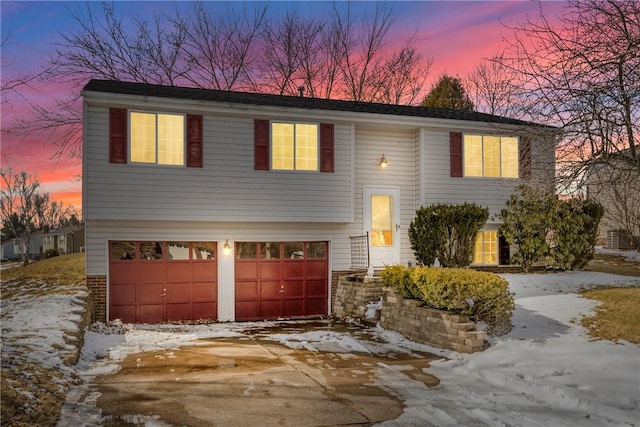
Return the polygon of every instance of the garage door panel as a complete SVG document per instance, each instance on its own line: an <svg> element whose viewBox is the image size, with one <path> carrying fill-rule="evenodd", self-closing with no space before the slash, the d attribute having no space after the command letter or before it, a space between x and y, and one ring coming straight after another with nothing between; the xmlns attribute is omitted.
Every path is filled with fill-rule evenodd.
<svg viewBox="0 0 640 427"><path fill-rule="evenodd" d="M284 279L299 278L304 278L304 262L301 260L292 260L294 261L284 262Z"/></svg>
<svg viewBox="0 0 640 427"><path fill-rule="evenodd" d="M240 262L237 261L235 271L236 280L253 280L257 279L258 275L258 265L257 261L247 262L246 261Z"/></svg>
<svg viewBox="0 0 640 427"><path fill-rule="evenodd" d="M187 302L188 303L171 303L166 305L166 317L168 321L189 320L194 320L192 314L192 307L191 303Z"/></svg>
<svg viewBox="0 0 640 427"><path fill-rule="evenodd" d="M284 298L294 297L298 297L303 298L304 296L304 280L297 280L295 281L286 281L284 284Z"/></svg>
<svg viewBox="0 0 640 427"><path fill-rule="evenodd" d="M137 282L137 268L135 262L126 261L124 262L118 262L113 264L114 268L111 269L110 274L110 280L114 283L118 283L125 284L123 283L134 284Z"/></svg>
<svg viewBox="0 0 640 427"><path fill-rule="evenodd" d="M136 305L112 305L110 308L110 319L119 319L125 323L131 323L136 321Z"/></svg>
<svg viewBox="0 0 640 427"><path fill-rule="evenodd" d="M310 316L315 315L325 315L327 312L327 298L318 299L312 298L307 298L306 303L307 307L306 308L306 315Z"/></svg>
<svg viewBox="0 0 640 427"><path fill-rule="evenodd" d="M161 323L164 319L164 304L139 304L138 307L138 322L147 323Z"/></svg>
<svg viewBox="0 0 640 427"><path fill-rule="evenodd" d="M268 319L272 319L281 317L283 312L282 301L278 300L279 301L266 301L262 300L260 303L260 318Z"/></svg>
<svg viewBox="0 0 640 427"><path fill-rule="evenodd" d="M259 305L258 300L252 301L236 301L235 308L236 314L236 318L239 319L250 320L260 318Z"/></svg>
<svg viewBox="0 0 640 427"><path fill-rule="evenodd" d="M186 263L180 262L171 262L167 264L166 273L166 283L172 283L191 282L192 280L191 264L187 262Z"/></svg>
<svg viewBox="0 0 640 427"><path fill-rule="evenodd" d="M240 282L242 283L237 283L235 288L236 294L236 300L251 300L258 299L259 297L258 282Z"/></svg>
<svg viewBox="0 0 640 427"><path fill-rule="evenodd" d="M215 283L191 283L191 297L193 302L206 302L215 301L217 298L217 287Z"/></svg>
<svg viewBox="0 0 640 427"><path fill-rule="evenodd" d="M166 271L164 265L161 261L143 261L138 264L138 283L142 284L159 283L164 283L166 276Z"/></svg>
<svg viewBox="0 0 640 427"><path fill-rule="evenodd" d="M306 283L306 295L311 297L314 296L327 296L327 284L326 280L308 280Z"/></svg>
<svg viewBox="0 0 640 427"><path fill-rule="evenodd" d="M287 317L300 317L306 315L305 310L305 302L301 299L295 300L284 300L284 315Z"/></svg>
<svg viewBox="0 0 640 427"><path fill-rule="evenodd" d="M155 283L151 284L139 284L137 288L138 292L137 297L137 302L142 304L147 303L162 303L163 301L165 291L164 290L164 285L161 283Z"/></svg>
<svg viewBox="0 0 640 427"><path fill-rule="evenodd" d="M204 319L217 319L217 302L203 302L201 303L197 302L192 303L193 316L193 320Z"/></svg>
<svg viewBox="0 0 640 427"><path fill-rule="evenodd" d="M282 288L283 285L278 281L274 282L268 281L260 281L260 298L265 299L281 299L283 295Z"/></svg>
<svg viewBox="0 0 640 427"><path fill-rule="evenodd" d="M281 263L276 261L266 261L261 263L259 268L260 274L259 276L261 280L272 280L276 279L277 280L281 278L282 272Z"/></svg>
<svg viewBox="0 0 640 427"><path fill-rule="evenodd" d="M209 262L194 262L192 265L192 282L213 282L217 281L217 264L214 260Z"/></svg>
<svg viewBox="0 0 640 427"><path fill-rule="evenodd" d="M111 286L109 298L114 305L135 304L136 300L136 286L133 284L117 284Z"/></svg>
<svg viewBox="0 0 640 427"><path fill-rule="evenodd" d="M328 278L328 266L326 260L318 261L311 260L307 262L307 269L306 278Z"/></svg>
<svg viewBox="0 0 640 427"><path fill-rule="evenodd" d="M166 283L166 303L178 303L180 302L185 303L191 301L191 287L190 283Z"/></svg>

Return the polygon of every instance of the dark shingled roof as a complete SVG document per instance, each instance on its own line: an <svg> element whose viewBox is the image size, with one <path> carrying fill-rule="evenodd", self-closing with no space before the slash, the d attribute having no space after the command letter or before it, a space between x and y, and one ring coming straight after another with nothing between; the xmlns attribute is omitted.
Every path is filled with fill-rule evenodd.
<svg viewBox="0 0 640 427"><path fill-rule="evenodd" d="M294 96L288 96L254 93L215 90L195 88L157 85L142 83L91 79L84 88L85 91L90 91L134 95L228 103L309 109L366 113L469 121L517 125L534 125L533 123L479 112L425 107L339 100Z"/></svg>

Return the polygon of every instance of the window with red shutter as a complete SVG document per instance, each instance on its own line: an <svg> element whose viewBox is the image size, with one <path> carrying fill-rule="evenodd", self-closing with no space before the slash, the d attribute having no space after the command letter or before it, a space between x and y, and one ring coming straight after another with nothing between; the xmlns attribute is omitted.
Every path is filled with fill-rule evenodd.
<svg viewBox="0 0 640 427"><path fill-rule="evenodd" d="M109 112L109 163L127 163L127 110L123 109L111 108Z"/></svg>
<svg viewBox="0 0 640 427"><path fill-rule="evenodd" d="M463 164L462 133L454 132L450 132L450 177L463 177Z"/></svg>

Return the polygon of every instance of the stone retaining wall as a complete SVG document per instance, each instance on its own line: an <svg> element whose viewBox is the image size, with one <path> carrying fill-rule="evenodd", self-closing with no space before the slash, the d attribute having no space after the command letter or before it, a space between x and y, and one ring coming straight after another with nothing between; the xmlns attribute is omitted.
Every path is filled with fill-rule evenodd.
<svg viewBox="0 0 640 427"><path fill-rule="evenodd" d="M404 298L394 290L385 287L379 277L348 276L340 278L336 292L334 311L334 315L339 318L353 318L366 321L366 313L369 305L382 297L382 311L376 314L380 317L372 321L379 320L383 328L395 331L414 341L460 352L469 353L481 351L486 347L486 332L477 330L476 324L470 321L469 316L424 307L424 301Z"/></svg>
<svg viewBox="0 0 640 427"><path fill-rule="evenodd" d="M486 336L485 331L478 331L475 323L471 322L468 315L454 314L450 312L424 307L424 301L404 298L394 290L389 289L383 303L380 323L383 328L393 330L414 341L460 352L467 353L481 351L485 348Z"/></svg>
<svg viewBox="0 0 640 427"><path fill-rule="evenodd" d="M339 318L351 318L361 320L366 320L366 313L369 305L379 300L385 296L386 290L380 278L369 278L362 275L353 275L340 277L336 291L333 309L333 314ZM373 319L376 321L380 319Z"/></svg>

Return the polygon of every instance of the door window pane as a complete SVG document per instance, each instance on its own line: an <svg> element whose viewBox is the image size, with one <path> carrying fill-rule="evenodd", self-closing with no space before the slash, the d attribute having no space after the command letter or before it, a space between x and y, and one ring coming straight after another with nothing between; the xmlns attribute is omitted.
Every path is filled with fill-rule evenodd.
<svg viewBox="0 0 640 427"><path fill-rule="evenodd" d="M168 260L175 260L173 261L182 260L189 260L189 243L185 242L171 242L167 244L167 254Z"/></svg>
<svg viewBox="0 0 640 427"><path fill-rule="evenodd" d="M327 246L325 242L312 242L307 244L307 258L312 259L327 259Z"/></svg>
<svg viewBox="0 0 640 427"><path fill-rule="evenodd" d="M237 259L257 259L257 242L236 242L236 255Z"/></svg>
<svg viewBox="0 0 640 427"><path fill-rule="evenodd" d="M498 240L497 231L481 231L477 233L473 254L472 263L475 264L498 265Z"/></svg>
<svg viewBox="0 0 640 427"><path fill-rule="evenodd" d="M208 243L193 243L193 260L210 260L215 259L215 243L206 242Z"/></svg>
<svg viewBox="0 0 640 427"><path fill-rule="evenodd" d="M374 246L393 246L393 235L392 224L393 220L392 215L392 196L388 195L371 195L371 213L372 217L371 221L371 244Z"/></svg>
<svg viewBox="0 0 640 427"><path fill-rule="evenodd" d="M111 242L111 260L132 260L135 258L136 250L135 242Z"/></svg>
<svg viewBox="0 0 640 427"><path fill-rule="evenodd" d="M304 259L304 252L303 243L297 242L292 242L290 243L285 243L285 258L290 259Z"/></svg>
<svg viewBox="0 0 640 427"><path fill-rule="evenodd" d="M280 259L280 244L276 242L262 242L261 245L261 259Z"/></svg>
<svg viewBox="0 0 640 427"><path fill-rule="evenodd" d="M155 260L162 259L162 243L158 242L140 242L140 259L147 260Z"/></svg>

